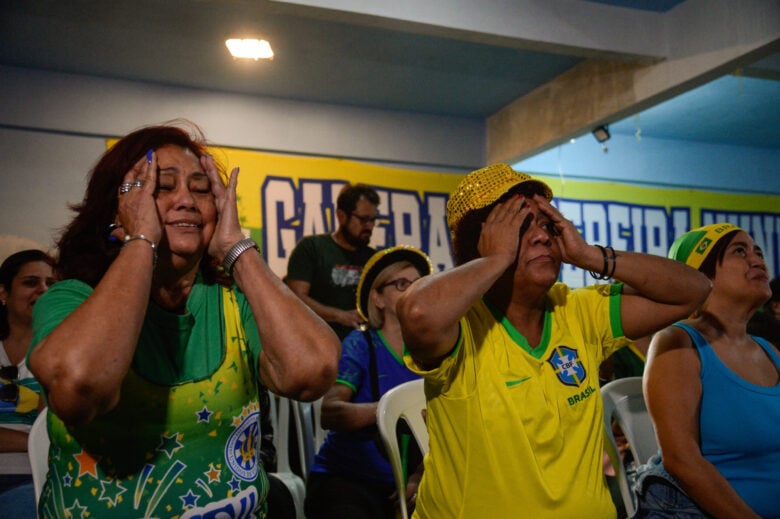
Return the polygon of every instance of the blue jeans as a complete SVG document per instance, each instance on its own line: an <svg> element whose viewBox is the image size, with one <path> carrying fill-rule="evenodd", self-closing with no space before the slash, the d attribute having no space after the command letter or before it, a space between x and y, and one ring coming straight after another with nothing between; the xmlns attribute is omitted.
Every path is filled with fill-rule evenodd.
<svg viewBox="0 0 780 519"><path fill-rule="evenodd" d="M637 470L636 488L638 501L636 514L633 519L696 519L709 518L710 516L700 509L694 501L682 490L672 475L667 472L662 463L660 456L655 455L648 462Z"/></svg>
<svg viewBox="0 0 780 519"><path fill-rule="evenodd" d="M12 475L0 477L0 514L4 517L24 519L36 519L37 515L35 499L34 487L30 476L21 476Z"/></svg>

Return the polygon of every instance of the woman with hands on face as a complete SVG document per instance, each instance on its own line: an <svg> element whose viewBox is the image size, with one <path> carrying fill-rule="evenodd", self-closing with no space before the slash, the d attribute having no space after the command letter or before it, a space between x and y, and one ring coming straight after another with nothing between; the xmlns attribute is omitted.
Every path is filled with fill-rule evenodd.
<svg viewBox="0 0 780 519"><path fill-rule="evenodd" d="M520 513L537 519L572 517L607 519L617 514L603 475L603 407L599 392L598 365L614 351L690 313L707 296L711 283L695 270L658 256L620 251L586 243L574 225L550 204L553 192L542 182L500 163L469 173L452 194L446 208L457 267L422 279L403 294L397 307L407 351L405 363L425 378L430 446L418 495L414 518L491 517L515 517ZM614 278L618 283L571 289L558 281L562 261L592 272L597 279Z"/></svg>
<svg viewBox="0 0 780 519"><path fill-rule="evenodd" d="M100 516L108 512L122 516L190 516L208 513L251 514L262 512L268 481L256 455L259 433L258 385L261 381L275 393L307 401L321 396L334 380L340 347L336 335L271 272L251 239L244 239L239 226L236 205L237 167L232 171L227 186L197 127L187 130L169 125L142 128L121 139L105 153L92 171L84 200L73 208L77 214L60 238L60 268L64 281L35 305L30 367L42 385L49 406L48 427L52 445L48 477L38 507L43 516L83 513Z"/></svg>

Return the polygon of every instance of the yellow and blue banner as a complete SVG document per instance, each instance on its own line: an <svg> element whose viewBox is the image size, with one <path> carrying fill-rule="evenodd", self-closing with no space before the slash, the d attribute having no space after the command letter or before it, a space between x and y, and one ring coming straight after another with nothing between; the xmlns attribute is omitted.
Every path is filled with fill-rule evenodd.
<svg viewBox="0 0 780 519"><path fill-rule="evenodd" d="M211 153L229 170L238 165L241 169L238 187L238 208L243 230L261 244L264 257L274 272L281 277L285 276L287 260L297 242L302 236L333 231L337 222L335 214L337 195L343 184L359 182L369 184L377 190L381 200L371 243L377 249L403 244L415 246L428 253L436 269L442 270L453 266L450 238L446 223L445 209L449 194L465 175L408 169L333 158L299 156L228 148L212 148ZM664 256L676 237L692 228L719 222L729 222L748 231L763 250L771 277L780 275L780 196L730 194L701 190L647 187L611 182L567 180L555 175L535 175L550 185L554 193L554 202L564 215L574 223L588 242L612 246L616 249L643 252ZM590 277L580 269L565 264L560 279L573 287L592 283Z"/></svg>

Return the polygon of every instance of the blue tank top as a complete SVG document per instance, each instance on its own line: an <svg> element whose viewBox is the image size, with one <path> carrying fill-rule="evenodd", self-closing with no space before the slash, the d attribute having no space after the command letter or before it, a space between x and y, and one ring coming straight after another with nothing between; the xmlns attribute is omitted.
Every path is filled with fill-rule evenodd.
<svg viewBox="0 0 780 519"><path fill-rule="evenodd" d="M697 330L683 323L675 324L686 331L696 346L701 362L701 373L702 393L700 419L700 446L703 456L715 466L747 504L762 517L780 517L780 502L777 498L780 483L780 385L765 387L752 384L739 377L719 359L707 341ZM771 358L776 367L780 368L780 357L764 338L752 337Z"/></svg>

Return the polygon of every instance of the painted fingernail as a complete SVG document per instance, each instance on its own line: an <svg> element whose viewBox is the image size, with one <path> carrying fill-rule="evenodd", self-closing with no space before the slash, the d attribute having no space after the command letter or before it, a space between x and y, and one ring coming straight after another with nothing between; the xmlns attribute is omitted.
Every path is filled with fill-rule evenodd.
<svg viewBox="0 0 780 519"><path fill-rule="evenodd" d="M147 163L151 165L153 153L153 149L149 149L146 154Z"/></svg>

